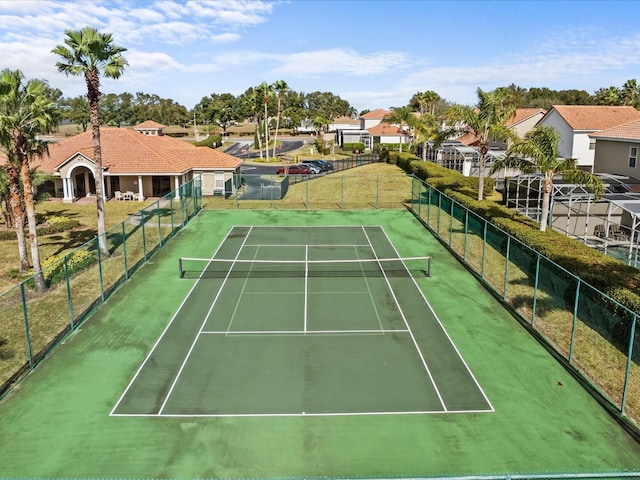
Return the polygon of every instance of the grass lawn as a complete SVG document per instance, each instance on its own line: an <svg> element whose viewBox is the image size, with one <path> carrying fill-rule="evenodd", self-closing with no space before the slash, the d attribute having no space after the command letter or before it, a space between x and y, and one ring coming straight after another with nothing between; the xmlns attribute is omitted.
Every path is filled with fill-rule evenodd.
<svg viewBox="0 0 640 480"><path fill-rule="evenodd" d="M67 253L77 248L97 235L97 215L95 203L76 203L70 204L52 200L36 204L36 212L44 217L61 216L80 221L80 226L70 231L44 236L39 236L40 255L42 260L54 255ZM0 292L4 292L18 283L21 279L16 276L15 272L19 267L17 241L13 240L0 241ZM152 202L120 202L110 201L105 204L107 228L117 225L129 216Z"/></svg>

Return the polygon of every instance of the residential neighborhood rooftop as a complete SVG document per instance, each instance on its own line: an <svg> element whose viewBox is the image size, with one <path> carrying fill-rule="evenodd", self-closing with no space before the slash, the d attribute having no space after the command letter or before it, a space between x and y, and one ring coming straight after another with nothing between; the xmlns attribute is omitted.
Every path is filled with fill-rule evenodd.
<svg viewBox="0 0 640 480"><path fill-rule="evenodd" d="M618 125L636 120L640 120L640 112L631 106L582 106L554 105L547 115L551 114L554 110L562 117L573 130L580 131L593 131L602 130L614 127Z"/></svg>

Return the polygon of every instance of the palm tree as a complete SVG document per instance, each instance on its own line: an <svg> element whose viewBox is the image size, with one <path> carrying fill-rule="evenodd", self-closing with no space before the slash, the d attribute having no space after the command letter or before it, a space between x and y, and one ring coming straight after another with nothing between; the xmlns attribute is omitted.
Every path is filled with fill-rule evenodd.
<svg viewBox="0 0 640 480"><path fill-rule="evenodd" d="M67 75L84 76L87 87L87 96L89 103L94 148L95 180L97 203L98 230L99 246L101 252L105 257L109 255L106 232L104 204L103 173L100 136L100 124L99 101L101 96L100 87L100 78L101 74L108 78L118 79L122 74L127 63L122 54L127 49L113 44L112 35L99 33L95 28L85 27L80 30L66 30L65 45L58 45L51 51L62 59L56 63L57 70Z"/></svg>
<svg viewBox="0 0 640 480"><path fill-rule="evenodd" d="M282 95L290 90L288 85L284 80L280 80L275 82L271 86L272 90L276 92L277 96L277 116L275 134L274 138L273 157L276 157L277 139L280 121L281 111L281 105Z"/></svg>
<svg viewBox="0 0 640 480"><path fill-rule="evenodd" d="M635 79L630 79L626 81L622 88L621 94L624 104L637 108L640 104L640 87Z"/></svg>
<svg viewBox="0 0 640 480"><path fill-rule="evenodd" d="M412 109L406 106L401 107L393 108L391 112L385 116L383 120L390 124L399 124L400 142L399 150L402 154L402 141L404 134L404 125L409 123L414 116Z"/></svg>
<svg viewBox="0 0 640 480"><path fill-rule="evenodd" d="M19 169L22 186L22 193L29 231L29 237L36 289L41 291L47 288L42 272L37 237L34 192L32 178L33 170L30 165L31 157L47 152L47 144L37 139L37 133L50 131L55 125L56 106L45 93L46 84L38 80L31 80L24 84L22 71L3 70L0 74L0 142L9 154L9 165ZM18 187L13 186L12 202L18 201L16 195ZM15 184L15 173L9 172L11 183ZM20 212L14 202L14 211L20 218Z"/></svg>
<svg viewBox="0 0 640 480"><path fill-rule="evenodd" d="M516 140L509 148L506 154L494 162L492 172L505 168L518 168L524 173L532 173L538 171L543 174L542 193L542 209L540 223L540 232L546 231L549 215L550 201L553 190L553 179L556 174L561 174L564 180L573 183L584 185L591 189L598 198L604 193L604 185L594 174L578 169L575 160L571 158L560 158L558 148L560 136L557 130L549 126L539 126L527 133L523 139Z"/></svg>
<svg viewBox="0 0 640 480"><path fill-rule="evenodd" d="M268 113L268 107L269 99L273 94L272 86L266 83L267 82L262 82L256 89L261 100L263 105L264 111L264 129L265 151L265 159L267 163L269 160L269 136ZM261 145L259 149L262 149Z"/></svg>
<svg viewBox="0 0 640 480"><path fill-rule="evenodd" d="M409 121L409 125L416 139L416 141L422 143L422 160L426 162L427 146L428 142L434 142L434 147L436 148L444 141L451 136L454 132L453 130L444 128L442 124L434 114L427 112L418 116L412 116Z"/></svg>
<svg viewBox="0 0 640 480"><path fill-rule="evenodd" d="M452 125L460 125L456 130L460 133L468 133L474 135L477 139L479 155L478 188L477 200L482 200L484 196L484 183L485 163L490 141L494 140L501 141L514 138L514 133L504 125L515 114L515 106L508 102L507 89L499 88L493 91L485 92L479 88L477 90L478 102L476 107L457 105L450 108L446 113L446 117Z"/></svg>
<svg viewBox="0 0 640 480"><path fill-rule="evenodd" d="M4 167L6 174L6 183L8 202L8 214L15 229L18 243L19 263L19 272L23 275L27 274L30 267L27 251L24 227L24 208L22 190L22 185L20 181L20 168L13 152L7 150L6 154L7 158Z"/></svg>

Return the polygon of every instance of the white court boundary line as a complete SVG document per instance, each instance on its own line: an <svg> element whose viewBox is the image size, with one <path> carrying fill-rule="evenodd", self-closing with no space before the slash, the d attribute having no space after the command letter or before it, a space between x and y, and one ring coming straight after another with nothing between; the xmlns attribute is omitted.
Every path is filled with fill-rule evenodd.
<svg viewBox="0 0 640 480"><path fill-rule="evenodd" d="M112 409L109 415L114 417L114 413L127 393L150 358L168 330L169 329L196 287L197 287L201 279L200 277L195 282L160 335L143 361ZM233 226L227 233L216 249L211 258L214 258L233 230Z"/></svg>
<svg viewBox="0 0 640 480"><path fill-rule="evenodd" d="M382 270L384 279L396 305L397 308L400 312L403 320L408 330L415 349L434 388L437 396L445 412L448 410L435 381L414 335L407 320L403 310L388 279L381 264L380 269ZM362 227L363 232L371 246L371 249L377 260L378 257L377 253L375 250L366 231L365 225Z"/></svg>
<svg viewBox="0 0 640 480"><path fill-rule="evenodd" d="M202 331L208 320L212 311L216 304L231 273L231 269L230 269L220 287L212 303L210 308L205 317L192 344L183 361L177 374L176 375L172 384L166 395L157 415L161 415L183 371L200 336ZM241 253L244 244L247 240L251 232L251 228L247 233L236 255L236 260Z"/></svg>
<svg viewBox="0 0 640 480"><path fill-rule="evenodd" d="M152 414L119 414L114 413L158 345L202 278L198 278L187 294L120 397L109 415L119 417L157 417L180 418L223 418L244 417L248 418L275 417L320 417L412 415L457 414L491 413L496 411L485 393L414 278L411 278L425 303L435 318L489 406L490 410L483 409L465 410L448 410L444 403L404 314L386 275L382 269L384 278L407 328L408 329L370 330L306 330L306 312L304 331L206 331L204 328L226 282L228 275L224 280L174 380L158 413ZM269 336L276 335L368 335L386 333L408 333L426 370L444 410L363 412L289 413L212 414L166 414L162 412L194 347L201 335L217 334L230 336L257 335ZM402 258L381 225L330 225L328 226L309 226L292 228L343 228L362 229L369 243L368 245L351 244L347 245L327 245L323 244L301 245L306 247L308 254L308 247L336 246L369 247L377 260L377 254L364 227L378 228L383 232L389 243L407 270L404 260L410 260L414 257ZM254 227L253 225L233 225L222 240L210 259L214 259L218 252L235 228L249 228L237 254L236 260L245 246L258 247L267 247L267 245L253 244L245 244ZM262 225L255 228L282 228L282 226L270 225ZM307 290L305 286L305 312ZM306 259L305 264L314 262ZM420 260L425 257L415 257ZM305 283L307 278L305 270Z"/></svg>
<svg viewBox="0 0 640 480"><path fill-rule="evenodd" d="M457 347L451 338L449 334L424 294L424 293L417 283L415 278L411 277L411 279L415 285L418 291L424 300L425 303L434 316L451 345L456 352L471 377L487 403L490 407L490 412L495 412L495 409L488 397L468 365ZM380 227L386 238L389 243L398 256L400 256L395 246L387 234L383 227Z"/></svg>

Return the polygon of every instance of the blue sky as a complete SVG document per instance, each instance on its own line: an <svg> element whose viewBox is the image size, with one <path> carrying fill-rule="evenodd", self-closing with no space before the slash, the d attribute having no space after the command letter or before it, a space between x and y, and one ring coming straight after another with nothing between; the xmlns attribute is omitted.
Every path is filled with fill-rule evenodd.
<svg viewBox="0 0 640 480"><path fill-rule="evenodd" d="M127 48L128 68L118 81L103 79L102 93L143 92L173 99L190 109L208 94L229 92L237 96L252 86L284 79L292 90L306 92L329 91L350 102L357 110L394 107L407 104L413 93L432 89L448 100L473 105L476 88L491 89L513 83L522 87L577 88L593 93L598 87L621 86L628 78L640 78L640 33L636 27L640 12L640 2L634 1L389 1L368 0L215 1L23 1L0 0L0 68L21 69L27 78L44 78L69 97L87 93L83 80L58 74L52 49L64 41L65 29L79 29L87 25L114 36L114 43Z"/></svg>

